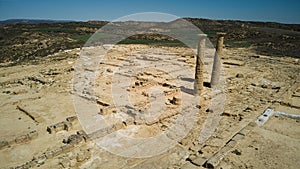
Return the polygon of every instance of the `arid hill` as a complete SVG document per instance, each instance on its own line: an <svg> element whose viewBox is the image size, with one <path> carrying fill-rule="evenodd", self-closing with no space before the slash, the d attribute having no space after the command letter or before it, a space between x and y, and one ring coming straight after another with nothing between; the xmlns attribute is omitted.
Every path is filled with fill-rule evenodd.
<svg viewBox="0 0 300 169"><path fill-rule="evenodd" d="M13 20L16 22L1 22L0 33L0 62L6 62L19 63L23 61L46 56L62 50L82 47L89 37L108 22L102 21L76 22L63 22L39 21L33 22L33 21ZM198 27L211 38L212 43L215 41L214 35L219 31L226 32L225 45L231 48L246 47L253 46L259 54L263 54L277 56L283 56L300 57L300 52L298 47L300 42L300 24L284 24L269 22L251 22L241 21L219 20L213 20L193 18L186 19ZM171 46L183 45L172 38L161 38L161 35L138 35L129 38L121 43L150 44L155 44ZM142 24L148 25L152 24L154 28L156 23L143 22ZM128 22L128 25L134 25L136 22ZM175 25L177 21L173 21Z"/></svg>

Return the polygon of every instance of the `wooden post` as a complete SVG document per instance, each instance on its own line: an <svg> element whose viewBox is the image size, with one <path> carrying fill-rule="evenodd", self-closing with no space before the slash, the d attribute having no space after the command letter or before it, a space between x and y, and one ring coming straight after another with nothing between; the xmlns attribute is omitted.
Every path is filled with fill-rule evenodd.
<svg viewBox="0 0 300 169"><path fill-rule="evenodd" d="M201 93L203 89L203 80L204 66L203 62L204 58L205 42L207 35L205 34L198 34L199 38L199 40L196 59L195 78L194 89L196 95L201 95Z"/></svg>
<svg viewBox="0 0 300 169"><path fill-rule="evenodd" d="M219 83L221 65L221 63L220 59L222 55L222 51L223 47L224 37L226 33L218 32L217 35L217 39L216 52L214 58L212 73L211 78L210 86L213 87L218 85Z"/></svg>

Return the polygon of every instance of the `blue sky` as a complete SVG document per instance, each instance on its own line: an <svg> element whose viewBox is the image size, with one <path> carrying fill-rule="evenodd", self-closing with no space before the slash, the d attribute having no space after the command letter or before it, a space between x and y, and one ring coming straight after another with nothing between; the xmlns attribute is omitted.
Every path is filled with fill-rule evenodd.
<svg viewBox="0 0 300 169"><path fill-rule="evenodd" d="M181 17L195 17L213 19L248 20L246 21L272 21L286 23L296 23L300 24L300 0L189 0L107 0L103 1L99 0L0 0L0 20L13 19L44 19L67 20L76 20L80 21L93 20L105 20L110 21L129 14L141 12L160 12L172 14Z"/></svg>

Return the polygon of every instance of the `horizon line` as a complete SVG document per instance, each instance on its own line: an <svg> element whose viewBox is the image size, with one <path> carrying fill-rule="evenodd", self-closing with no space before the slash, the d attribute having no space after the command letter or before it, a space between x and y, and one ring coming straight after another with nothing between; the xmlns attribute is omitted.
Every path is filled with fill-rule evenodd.
<svg viewBox="0 0 300 169"><path fill-rule="evenodd" d="M10 18L8 19L0 20L0 22L3 22L11 20L32 20L32 21L36 20L53 21L57 22L61 21L66 22L87 22L96 21L109 22L113 22L113 20L107 20L89 19L85 20L69 19L53 19L47 18L49 19L43 18ZM249 20L231 19L214 19L202 17L179 17L182 19L202 19L206 20L223 21L232 21L249 22L253 22L270 23L286 24L291 25L300 25L300 23L290 22L271 21L253 20ZM145 21L131 20L127 20L130 21L147 22L156 22L154 21Z"/></svg>

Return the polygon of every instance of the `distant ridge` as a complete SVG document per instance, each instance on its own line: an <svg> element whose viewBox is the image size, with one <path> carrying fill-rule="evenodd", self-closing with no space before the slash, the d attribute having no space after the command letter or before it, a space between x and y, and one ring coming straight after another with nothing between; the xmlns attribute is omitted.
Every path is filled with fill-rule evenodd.
<svg viewBox="0 0 300 169"><path fill-rule="evenodd" d="M31 24L50 23L57 23L76 22L84 22L93 23L104 22L108 22L110 21L93 20L85 21L67 20L60 20L42 19L8 19L6 20L0 21L0 25L15 24ZM185 17L181 19L185 19L192 22L192 23L196 21L196 22L207 23L237 23L244 24L242 23L255 24L262 25L266 24L271 25L295 25L299 26L300 24L294 23L286 23L274 22L256 21L251 21L233 20L220 20L201 18L195 18ZM141 22L139 21L126 21L129 22ZM173 22L175 21L170 21ZM152 22L147 22L150 23Z"/></svg>
<svg viewBox="0 0 300 169"><path fill-rule="evenodd" d="M56 20L40 19L7 19L9 20L0 21L1 26L2 25L13 24L33 24L48 23L57 23L70 22L74 22L76 21L68 20ZM76 22L78 22L77 20Z"/></svg>

